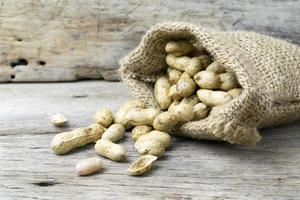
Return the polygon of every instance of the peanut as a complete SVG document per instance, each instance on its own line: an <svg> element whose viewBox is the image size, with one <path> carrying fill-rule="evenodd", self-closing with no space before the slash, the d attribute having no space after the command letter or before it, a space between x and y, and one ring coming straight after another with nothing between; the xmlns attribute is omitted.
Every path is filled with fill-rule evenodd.
<svg viewBox="0 0 300 200"><path fill-rule="evenodd" d="M114 120L115 120L115 123L120 124L122 124L126 130L127 130L133 127L132 126L128 121L126 118L126 115L129 110L133 108L145 108L145 104L141 101L139 100L135 100L126 103L122 105L120 109L116 112Z"/></svg>
<svg viewBox="0 0 300 200"><path fill-rule="evenodd" d="M159 141L154 139L150 139L146 141L145 141L142 143L136 143L135 147L137 150L139 154L144 155L148 154L157 156L158 157L162 156L164 154L165 150L164 144ZM138 139L137 142L139 141Z"/></svg>
<svg viewBox="0 0 300 200"><path fill-rule="evenodd" d="M196 87L196 83L186 72L182 74L178 82L170 88L169 95L175 100L179 100L183 98L183 97L187 97L191 95L195 92Z"/></svg>
<svg viewBox="0 0 300 200"><path fill-rule="evenodd" d="M165 51L168 53L172 54L178 57L179 56L187 55L188 54L193 51L194 48L192 44L186 41L182 40L178 41L172 41L167 43L165 47Z"/></svg>
<svg viewBox="0 0 300 200"><path fill-rule="evenodd" d="M201 71L195 75L194 78L195 82L197 83L200 88L207 89L215 89L219 88L221 83L220 81L220 77L215 72L207 71Z"/></svg>
<svg viewBox="0 0 300 200"><path fill-rule="evenodd" d="M109 141L116 142L121 139L125 136L125 129L123 125L121 124L114 124L110 126L103 134L101 138L104 139L111 140Z"/></svg>
<svg viewBox="0 0 300 200"><path fill-rule="evenodd" d="M192 121L194 118L193 106L189 104L179 104L179 105L175 107L174 111L177 117L177 121L178 119L179 121L184 123L190 121Z"/></svg>
<svg viewBox="0 0 300 200"><path fill-rule="evenodd" d="M148 172L151 168L153 164L158 158L157 156L149 155L142 155L144 156L140 156L130 167L129 166L128 173L133 176L137 176L145 173Z"/></svg>
<svg viewBox="0 0 300 200"><path fill-rule="evenodd" d="M182 122L185 122L193 120L194 116L193 106L197 104L199 101L197 95L191 95L191 96L184 98L181 102L175 101L171 104L167 112L164 112L158 115L155 119L153 123L153 127L157 130L164 131L169 131L171 130Z"/></svg>
<svg viewBox="0 0 300 200"><path fill-rule="evenodd" d="M154 130L152 131L148 134L143 137L148 138L152 138L157 139L161 142L162 142L166 149L167 148L171 145L171 138L169 134L168 133L156 130Z"/></svg>
<svg viewBox="0 0 300 200"><path fill-rule="evenodd" d="M96 112L96 114L94 116L95 122L105 127L107 127L112 124L113 120L113 114L111 110L107 108L103 108Z"/></svg>
<svg viewBox="0 0 300 200"><path fill-rule="evenodd" d="M100 139L105 130L106 129L102 126L98 124L93 124L89 126L84 128L79 128L74 130L70 132L65 132L57 134L53 139L51 143L52 150L57 154L64 154L72 150L72 149L80 147L97 140Z"/></svg>
<svg viewBox="0 0 300 200"><path fill-rule="evenodd" d="M214 91L206 89L200 89L197 91L197 95L200 100L205 104L209 106L213 106L222 105L232 100L232 98L227 92L221 91Z"/></svg>
<svg viewBox="0 0 300 200"><path fill-rule="evenodd" d="M219 74L220 79L221 83L220 88L221 90L225 90L226 91L237 87L238 85L238 83L235 76L232 72L225 72L227 73L223 73Z"/></svg>
<svg viewBox="0 0 300 200"><path fill-rule="evenodd" d="M88 175L94 173L101 171L103 167L103 163L102 162L99 158L93 157L91 158L89 158L80 160L77 162L75 167L77 175L82 176Z"/></svg>
<svg viewBox="0 0 300 200"><path fill-rule="evenodd" d="M198 104L194 105L193 110L195 116L195 120L198 120L206 118L208 114L208 106L203 103L196 103Z"/></svg>
<svg viewBox="0 0 300 200"><path fill-rule="evenodd" d="M144 108L134 108L130 110L129 110L126 115L126 120L128 120L128 122L135 126L147 125L151 126L154 120L154 119L160 112L158 109L154 108L142 109Z"/></svg>
<svg viewBox="0 0 300 200"><path fill-rule="evenodd" d="M175 107L181 103L180 101L175 101L177 100L173 101L170 105L168 109L169 112L174 112ZM198 98L198 97L197 96L197 98Z"/></svg>
<svg viewBox="0 0 300 200"><path fill-rule="evenodd" d="M188 97L183 98L181 101L178 101L176 100L171 103L168 109L169 112L175 112L175 107L181 104L181 105L184 104L189 104L193 106L199 102L200 101L197 95L195 94L192 95Z"/></svg>
<svg viewBox="0 0 300 200"><path fill-rule="evenodd" d="M157 130L164 131L169 131L181 123L193 120L195 116L194 114L193 107L195 105L199 102L197 95L193 95L183 99L181 102L175 101L171 104L167 112L164 112L158 115L155 119L153 123L153 127Z"/></svg>
<svg viewBox="0 0 300 200"><path fill-rule="evenodd" d="M210 57L206 55L202 55L202 56L195 57L190 59L187 64L185 68L185 72L186 72L191 76L193 77L194 75L204 69L211 63L211 59Z"/></svg>
<svg viewBox="0 0 300 200"><path fill-rule="evenodd" d="M99 155L107 158L114 161L121 161L125 159L126 159L126 151L124 147L118 144L116 144L112 142L109 140L103 139L99 139L101 140L98 140L95 146L96 153Z"/></svg>
<svg viewBox="0 0 300 200"><path fill-rule="evenodd" d="M183 72L181 72L178 70L170 68L167 69L167 73L170 83L172 84L176 84L178 80L179 80L182 73Z"/></svg>
<svg viewBox="0 0 300 200"><path fill-rule="evenodd" d="M171 138L167 133L159 131L151 131L150 133L143 135L137 140L135 144L135 148L137 149L138 153L143 155L148 154L154 155L159 157L160 156L165 152L165 148L167 148L171 143Z"/></svg>
<svg viewBox="0 0 300 200"><path fill-rule="evenodd" d="M191 58L190 58L186 56L181 57L177 57L171 54L168 54L166 57L166 63L167 63L169 67L176 69L180 71L185 71L185 66L186 68L187 64Z"/></svg>
<svg viewBox="0 0 300 200"><path fill-rule="evenodd" d="M51 123L54 124L54 125L59 127L64 126L67 122L68 121L65 115L61 113L55 113L51 115L50 118Z"/></svg>
<svg viewBox="0 0 300 200"><path fill-rule="evenodd" d="M171 86L171 84L168 79L167 76L161 76L156 82L154 88L154 96L156 100L156 101L160 107L160 108L164 110L168 108L172 101L168 94Z"/></svg>
<svg viewBox="0 0 300 200"><path fill-rule="evenodd" d="M136 127L132 129L132 137L134 140L135 141L141 136L146 134L150 132L151 130L152 132L152 127L148 126L136 126Z"/></svg>
<svg viewBox="0 0 300 200"><path fill-rule="evenodd" d="M171 86L169 91L169 95L173 100L178 101L182 99L182 98L179 94L178 90L177 89L177 85L172 85L174 86Z"/></svg>
<svg viewBox="0 0 300 200"><path fill-rule="evenodd" d="M196 94L194 94L188 97L186 97L181 100L180 104L190 104L192 106L196 105L200 100L199 99Z"/></svg>
<svg viewBox="0 0 300 200"><path fill-rule="evenodd" d="M226 92L229 94L234 98L240 95L242 91L242 89L240 88L232 88L234 89L230 89L230 90Z"/></svg>
<svg viewBox="0 0 300 200"><path fill-rule="evenodd" d="M155 129L161 131L169 131L173 128L179 123L179 119L177 115L177 114L174 113L169 111L167 111L159 114L155 119L153 123L154 130Z"/></svg>
<svg viewBox="0 0 300 200"><path fill-rule="evenodd" d="M219 62L215 60L215 61L210 64L206 69L206 71L208 71L218 73L222 73L226 72L226 70Z"/></svg>

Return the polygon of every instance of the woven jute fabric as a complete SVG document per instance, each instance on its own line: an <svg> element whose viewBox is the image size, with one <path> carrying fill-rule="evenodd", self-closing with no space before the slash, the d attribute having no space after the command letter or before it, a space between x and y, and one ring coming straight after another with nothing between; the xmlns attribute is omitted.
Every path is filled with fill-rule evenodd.
<svg viewBox="0 0 300 200"><path fill-rule="evenodd" d="M300 118L300 47L275 38L251 32L237 31L239 32L219 32L207 31L203 27L190 24L173 22L174 23L162 23L153 27L145 34L137 48L120 61L120 71L122 79L131 89L136 97L142 100L150 107L158 107L153 95L153 86L158 77L165 73L167 66L165 61L166 53L164 49L167 42L180 39L184 39L193 43L196 48L204 47L211 56L222 64L227 70L235 73L243 91L241 95L230 102L222 106L214 108L208 117L202 120L189 122L174 130L172 133L199 139L208 139L223 140L232 143L251 145L255 145L261 138L258 129L262 127L271 126L289 122Z"/></svg>

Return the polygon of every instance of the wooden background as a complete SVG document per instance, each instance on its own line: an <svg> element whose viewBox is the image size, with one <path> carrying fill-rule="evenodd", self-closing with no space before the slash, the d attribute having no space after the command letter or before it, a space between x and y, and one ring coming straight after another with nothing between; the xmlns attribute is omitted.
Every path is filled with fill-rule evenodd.
<svg viewBox="0 0 300 200"><path fill-rule="evenodd" d="M5 0L0 0L0 82L57 81L71 81L79 79L99 79L114 80L118 79L116 71L118 67L118 60L125 55L136 46L147 29L157 23L167 21L184 21L205 26L217 30L249 30L267 34L272 36L286 39L294 43L300 44L300 0L287 0L283 1L273 0L219 0L190 0L186 1L176 0L133 0L127 1L113 0Z"/></svg>
<svg viewBox="0 0 300 200"><path fill-rule="evenodd" d="M43 200L184 200L300 200L300 122L261 130L263 139L257 146L252 148L223 142L200 141L179 137L172 137L174 143L166 152L163 157L158 160L149 174L139 177L128 176L126 171L130 164L138 157L130 131L120 142L126 149L128 153L128 160L124 162L116 162L100 157L104 164L104 172L84 177L78 177L75 173L75 163L81 159L97 156L92 143L62 156L56 155L51 150L50 143L55 134L59 132L72 130L78 127L87 126L93 122L92 117L96 110L104 106L111 108L115 112L126 101L133 97L125 84L119 82L87 81L70 83L0 84L0 200L30 200L34 199ZM69 126L65 128L56 128L49 121L48 114L57 111L65 113L69 120Z"/></svg>

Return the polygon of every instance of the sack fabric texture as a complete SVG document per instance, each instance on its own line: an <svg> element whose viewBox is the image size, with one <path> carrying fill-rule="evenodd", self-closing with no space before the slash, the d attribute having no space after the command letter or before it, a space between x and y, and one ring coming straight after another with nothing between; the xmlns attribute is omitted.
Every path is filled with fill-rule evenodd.
<svg viewBox="0 0 300 200"><path fill-rule="evenodd" d="M205 28L186 23L173 22L157 24L153 27L145 34L137 48L120 61L120 72L122 80L130 87L136 98L144 101L148 107L158 107L153 94L153 89L154 83L161 75L166 73L167 66L165 61L166 53L164 49L167 42L182 39L189 41L197 48L204 47L209 54L229 71L233 71L236 74L238 81L243 89L242 94L228 103L213 110L207 118L197 121L190 121L172 131L173 134L181 135L199 139L204 139L223 140L232 143L251 145L255 145L261 138L258 129L264 127L273 126L289 122L300 118L300 47L278 39L263 35L251 32L240 31L234 32L217 32L205 30Z"/></svg>

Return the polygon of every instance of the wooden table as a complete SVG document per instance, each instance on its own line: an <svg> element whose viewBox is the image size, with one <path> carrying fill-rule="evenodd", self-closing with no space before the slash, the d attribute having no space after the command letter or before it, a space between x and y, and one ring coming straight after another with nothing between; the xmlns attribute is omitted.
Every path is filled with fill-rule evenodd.
<svg viewBox="0 0 300 200"><path fill-rule="evenodd" d="M0 0L0 82L25 82L42 81L46 82L69 81L80 79L93 79L118 80L117 72L119 66L118 61L136 47L147 30L158 23L172 21L187 22L210 29L218 31L231 31L242 30L253 31L284 39L299 45L300 41L300 0L252 0L248 1L234 0L191 0L187 1L177 0L132 0L128 1L116 0Z"/></svg>
<svg viewBox="0 0 300 200"><path fill-rule="evenodd" d="M154 169L147 176L133 177L127 175L126 171L130 163L138 157L129 134L121 143L128 151L128 162L117 163L103 158L105 170L101 173L85 177L78 177L74 171L74 166L77 160L89 157L96 156L93 145L89 145L62 156L54 155L50 148L50 141L56 133L69 130L92 123L92 117L95 111L104 106L108 106L115 112L123 102L132 98L131 94L124 84L115 82L90 82L59 83L45 84L0 84L0 199L130 199L286 199L300 199L300 123L298 122L288 125L262 130L263 141L254 148L240 146L217 142L199 141L178 137L173 137L173 145L155 165ZM48 114L56 111L64 112L68 117L70 122L68 128L55 128L49 123Z"/></svg>

